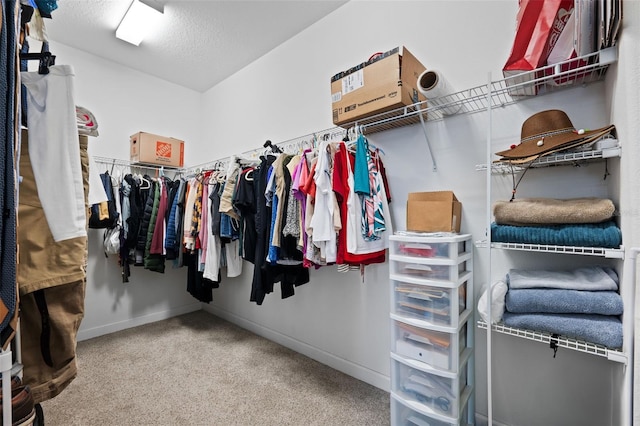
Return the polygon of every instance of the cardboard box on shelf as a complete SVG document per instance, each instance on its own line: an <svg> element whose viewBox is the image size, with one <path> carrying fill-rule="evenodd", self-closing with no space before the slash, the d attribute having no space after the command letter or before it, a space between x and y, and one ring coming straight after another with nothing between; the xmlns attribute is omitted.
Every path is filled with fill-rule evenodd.
<svg viewBox="0 0 640 426"><path fill-rule="evenodd" d="M161 136L145 132L139 132L130 136L130 161L136 163L165 166L170 167L183 167L184 163L184 141L174 138Z"/></svg>
<svg viewBox="0 0 640 426"><path fill-rule="evenodd" d="M356 121L363 118L419 102L425 101L425 97L418 91L418 78L425 68L408 49L399 47L372 58L372 59L335 75L331 79L332 110L333 122L336 126Z"/></svg>
<svg viewBox="0 0 640 426"><path fill-rule="evenodd" d="M424 192L408 193L406 227L408 231L429 232L460 232L461 216L462 206L452 191L438 191L434 192Z"/></svg>

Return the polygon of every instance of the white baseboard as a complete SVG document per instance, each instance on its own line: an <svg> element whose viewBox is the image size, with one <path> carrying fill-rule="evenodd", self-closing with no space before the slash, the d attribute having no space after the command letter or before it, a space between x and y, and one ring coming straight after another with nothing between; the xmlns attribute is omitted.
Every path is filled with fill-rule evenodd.
<svg viewBox="0 0 640 426"><path fill-rule="evenodd" d="M390 390L390 381L389 377L348 360L327 352L319 348L293 338L236 315L228 311L209 305L202 305L204 310L265 338L295 351L346 374L379 388L387 392Z"/></svg>
<svg viewBox="0 0 640 426"><path fill-rule="evenodd" d="M167 310L137 317L113 323L87 329L80 329L76 340L81 341L108 334L138 326L166 319L202 309L202 304L198 302L172 308Z"/></svg>
<svg viewBox="0 0 640 426"><path fill-rule="evenodd" d="M475 426L487 426L488 424L488 420L487 416L482 415L476 412L475 415ZM492 420L492 425L495 426L509 426L493 419Z"/></svg>

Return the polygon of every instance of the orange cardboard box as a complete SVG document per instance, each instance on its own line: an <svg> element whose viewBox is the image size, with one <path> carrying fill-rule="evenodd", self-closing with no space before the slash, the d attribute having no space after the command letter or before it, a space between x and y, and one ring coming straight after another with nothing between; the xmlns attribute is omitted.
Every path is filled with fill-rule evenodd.
<svg viewBox="0 0 640 426"><path fill-rule="evenodd" d="M130 158L131 162L136 163L174 167L184 167L184 141L170 137L166 137L144 132L139 132L130 136Z"/></svg>

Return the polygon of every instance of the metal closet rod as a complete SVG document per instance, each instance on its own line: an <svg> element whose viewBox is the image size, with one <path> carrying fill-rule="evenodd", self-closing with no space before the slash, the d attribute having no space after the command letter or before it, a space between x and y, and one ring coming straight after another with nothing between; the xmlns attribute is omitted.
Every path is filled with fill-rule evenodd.
<svg viewBox="0 0 640 426"><path fill-rule="evenodd" d="M93 161L101 164L113 166L122 166L134 168L141 168L145 169L158 171L162 170L180 172L184 169L169 166L151 165L132 162L128 160L125 160L107 157L93 156Z"/></svg>
<svg viewBox="0 0 640 426"><path fill-rule="evenodd" d="M255 158L264 153L266 148L271 148L273 152L286 152L292 148L299 149L306 143L310 144L310 147L314 147L314 140L329 140L337 138L343 138L346 134L347 130L340 127L334 127L275 143L270 140L266 141L261 148L256 148L237 154L198 164L184 169L188 173L209 168L218 163L228 164L233 156L244 158Z"/></svg>
<svg viewBox="0 0 640 426"><path fill-rule="evenodd" d="M264 144L262 148L257 148L234 155L225 157L188 167L179 168L166 166L150 165L131 162L132 161L106 157L94 156L93 160L97 163L114 166L120 166L142 168L152 170L161 170L188 173L209 168L216 164L227 164L233 156L244 158L257 158L258 154L263 154L266 148L270 148L275 152L286 152L292 148L302 148L305 144L309 144L309 147L314 147L315 141L320 140L329 140L339 138L343 138L346 134L347 130L340 127L334 127L308 134L298 137L276 143L267 140Z"/></svg>

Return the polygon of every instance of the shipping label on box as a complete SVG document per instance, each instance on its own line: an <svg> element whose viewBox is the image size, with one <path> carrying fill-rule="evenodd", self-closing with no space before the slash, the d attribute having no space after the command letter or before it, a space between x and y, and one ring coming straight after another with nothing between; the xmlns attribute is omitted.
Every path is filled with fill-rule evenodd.
<svg viewBox="0 0 640 426"><path fill-rule="evenodd" d="M462 206L452 191L439 191L435 192L427 192L409 193L407 203L407 221L406 226L408 231L427 232L460 232L461 216Z"/></svg>
<svg viewBox="0 0 640 426"><path fill-rule="evenodd" d="M166 137L144 132L138 132L130 137L130 158L131 162L172 167L183 167L184 163L184 141L170 137Z"/></svg>
<svg viewBox="0 0 640 426"><path fill-rule="evenodd" d="M355 66L348 70L337 74L331 78L331 90L333 123L337 125L347 124L366 117L410 105L419 102L425 101L425 97L418 91L418 78L425 68L406 48L401 49L398 47L375 57L368 61Z"/></svg>

